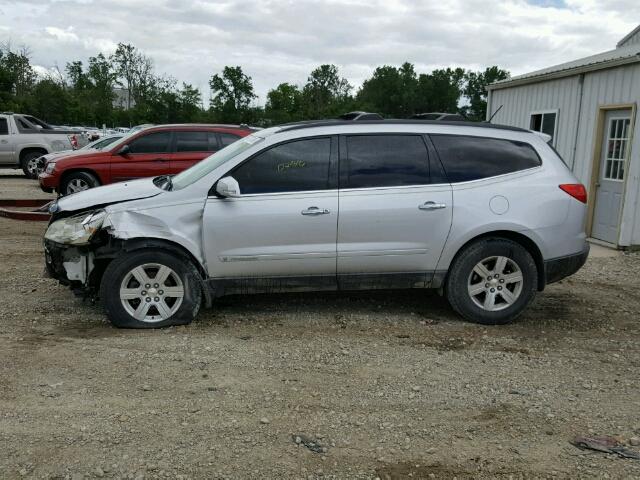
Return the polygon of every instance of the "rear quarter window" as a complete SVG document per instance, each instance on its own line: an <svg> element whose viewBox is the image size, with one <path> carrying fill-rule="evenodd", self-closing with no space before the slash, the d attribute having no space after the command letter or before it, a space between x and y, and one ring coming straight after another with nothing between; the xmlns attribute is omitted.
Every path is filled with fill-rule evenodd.
<svg viewBox="0 0 640 480"><path fill-rule="evenodd" d="M448 179L451 183L455 183L476 180L524 170L540 166L541 160L534 148L529 144L525 142L503 139L454 135L430 135L442 163Z"/></svg>

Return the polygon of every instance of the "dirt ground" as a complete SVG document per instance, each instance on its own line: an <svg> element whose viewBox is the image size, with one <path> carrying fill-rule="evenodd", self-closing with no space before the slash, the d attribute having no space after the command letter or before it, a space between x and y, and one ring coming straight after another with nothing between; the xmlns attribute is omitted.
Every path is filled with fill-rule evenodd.
<svg viewBox="0 0 640 480"><path fill-rule="evenodd" d="M333 294L327 293L229 297L218 300L213 310L203 311L191 326L153 331L114 330L107 322L100 306L82 302L52 280L44 279L41 240L45 224L0 219L0 478L381 478L492 479L555 478L640 478L640 461L577 449L568 442L576 435L617 435L623 442L640 435L640 254L591 259L576 276L547 288L516 324L489 328L462 322L437 294L422 291ZM33 182L5 175L0 178L0 195L37 193Z"/></svg>

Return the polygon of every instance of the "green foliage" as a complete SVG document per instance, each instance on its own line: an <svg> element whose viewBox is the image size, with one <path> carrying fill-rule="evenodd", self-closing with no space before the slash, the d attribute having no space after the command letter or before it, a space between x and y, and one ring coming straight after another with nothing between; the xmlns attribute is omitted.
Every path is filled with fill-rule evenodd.
<svg viewBox="0 0 640 480"><path fill-rule="evenodd" d="M487 97L486 86L494 82L509 78L509 72L501 69L496 66L486 68L483 72L468 72L466 79L466 84L464 92L469 101L469 105L465 108L465 112L469 119L478 121L482 121L486 119Z"/></svg>
<svg viewBox="0 0 640 480"><path fill-rule="evenodd" d="M211 78L209 82L212 92L210 104L210 109L214 119L217 121L225 123L246 123L251 117L251 103L256 97L253 87L251 77L244 74L240 66L232 67L226 66L223 70L222 75L214 74Z"/></svg>
<svg viewBox="0 0 640 480"><path fill-rule="evenodd" d="M509 77L509 73L495 66L476 72L456 68L437 69L427 73L417 73L414 64L406 62L399 67L387 65L377 67L357 92L335 65L322 64L310 73L305 84L300 86L290 83L282 83L268 92L264 108L255 105L256 95L251 77L244 73L241 66L225 66L221 72L214 73L209 81L211 95L209 107L204 109L202 92L189 83L177 84L177 80L155 74L152 60L133 45L120 43L113 55L107 56L101 53L88 59L87 63L74 61L67 64L63 74L38 77L30 64L28 48L15 53L8 45L0 45L0 110L20 111L36 115L52 123L119 126L153 123L203 122L244 123L265 126L309 119L334 118L347 111L360 110L380 113L386 117L405 118L417 113L435 112L464 113L472 120L484 120L486 113L486 85Z"/></svg>

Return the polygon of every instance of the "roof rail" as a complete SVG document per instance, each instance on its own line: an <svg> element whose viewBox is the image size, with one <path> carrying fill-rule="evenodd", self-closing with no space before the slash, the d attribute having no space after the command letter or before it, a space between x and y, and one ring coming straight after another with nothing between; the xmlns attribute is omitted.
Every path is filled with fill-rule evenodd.
<svg viewBox="0 0 640 480"><path fill-rule="evenodd" d="M497 129L522 132L528 132L528 130L517 127L482 122L460 121L424 120L412 119L385 119L383 120L364 120L355 122L343 120L314 120L291 123L280 125L281 132L318 127L340 126L367 125L390 125L394 124L401 125L424 125L466 127L473 127L491 129Z"/></svg>

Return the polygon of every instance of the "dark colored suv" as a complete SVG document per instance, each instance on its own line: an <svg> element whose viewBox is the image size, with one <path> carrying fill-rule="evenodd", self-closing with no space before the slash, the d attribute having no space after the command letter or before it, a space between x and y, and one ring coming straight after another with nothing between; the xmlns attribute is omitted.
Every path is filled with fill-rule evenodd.
<svg viewBox="0 0 640 480"><path fill-rule="evenodd" d="M45 191L50 192L56 189L62 196L102 185L138 178L179 173L219 150L241 138L251 134L254 130L245 126L196 124L177 124L148 127L124 137L107 148L99 151L87 151L79 150L51 160L44 166L44 172L39 175L40 186Z"/></svg>

